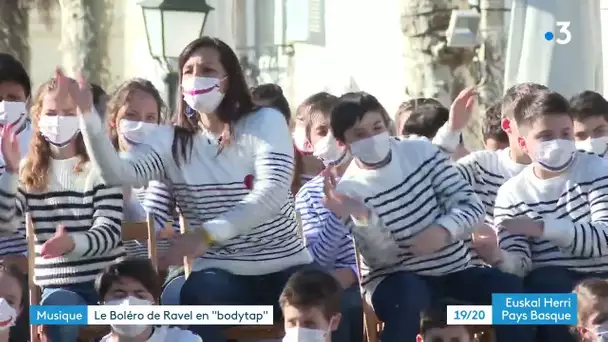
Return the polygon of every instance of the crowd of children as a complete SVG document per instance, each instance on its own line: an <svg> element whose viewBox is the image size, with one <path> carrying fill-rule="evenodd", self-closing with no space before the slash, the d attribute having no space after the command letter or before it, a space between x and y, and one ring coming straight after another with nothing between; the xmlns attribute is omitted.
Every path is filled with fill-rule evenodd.
<svg viewBox="0 0 608 342"><path fill-rule="evenodd" d="M363 302L370 305L383 325L381 341L473 341L473 334L463 326L447 326L447 304L490 304L492 293L578 293L578 326L494 326L497 342L568 341L600 342L608 337L608 163L604 157L608 147L608 102L599 93L584 91L569 100L539 84L523 83L509 89L502 100L486 110L482 129L485 151L468 151L461 134L470 122L475 89L465 89L448 108L432 98L422 98L404 102L393 119L376 98L362 91L336 95L323 92L310 96L292 113L280 87L266 84L249 90L235 52L218 38L202 37L186 46L179 58L181 99L171 119L155 86L145 79L126 80L111 96L80 76L72 80L59 70L33 94L29 78L20 61L0 53L0 123L2 127L0 183L0 341L27 341L27 245L24 232L29 218L35 230L34 282L41 289L42 305L275 305L275 319L284 321L285 341L363 341ZM224 341L224 327L193 324L186 329L140 325L112 326L102 341ZM122 222L144 220L151 213L158 236L158 272L147 258L147 246L137 241L122 241ZM43 332L48 341L77 342L78 326L45 326ZM183 259L190 258L192 271L186 278ZM180 221L188 228L179 235Z"/></svg>

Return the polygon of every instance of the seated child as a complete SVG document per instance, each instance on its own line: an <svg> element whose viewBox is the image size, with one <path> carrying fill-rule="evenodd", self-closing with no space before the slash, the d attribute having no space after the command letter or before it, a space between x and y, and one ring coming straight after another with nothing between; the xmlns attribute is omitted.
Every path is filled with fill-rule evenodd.
<svg viewBox="0 0 608 342"><path fill-rule="evenodd" d="M142 79L131 79L120 85L113 95L108 104L106 121L108 134L115 148L124 153L128 153L132 146L140 144L148 137L154 134L154 130L161 124L163 115L166 110L160 94L150 81ZM123 194L124 198L123 221L146 221L146 211L151 212L155 217L156 232L162 232L166 222L161 216L158 203L172 202L169 187L158 181L152 181L149 186L135 189L125 188ZM125 241L125 248L129 257L148 258L147 244L139 241ZM168 240L158 238L157 243L158 251L165 251L169 245ZM145 201L146 197L150 201Z"/></svg>
<svg viewBox="0 0 608 342"><path fill-rule="evenodd" d="M490 304L492 293L515 293L523 291L521 281L518 277L488 267L478 267L472 263L470 251L462 240L469 236L484 214L483 205L470 186L441 151L427 140L391 137L382 117L383 107L371 94L360 92L344 94L332 110L330 124L336 140L344 145L355 158L337 184L331 174L326 171L324 204L350 228L363 259L362 284L366 298L384 324L383 342L414 341L419 332L420 312L428 308L435 297L447 296L472 304ZM530 341L529 326L504 326L497 328L498 341Z"/></svg>
<svg viewBox="0 0 608 342"><path fill-rule="evenodd" d="M34 283L42 288L41 305L95 305L98 301L93 284L96 277L104 268L115 260L125 255L121 237L121 229L123 200L121 188L107 186L89 162L80 129L75 101L66 93L68 85L54 79L41 85L32 108L32 117L35 134L27 155L22 164L19 143L11 126L5 126L1 144L6 170L0 177L0 227L5 230L25 227L25 213L29 213L33 222L36 246ZM76 342L79 326L51 325L45 327L50 341ZM77 82L67 78L65 82Z"/></svg>
<svg viewBox="0 0 608 342"><path fill-rule="evenodd" d="M284 319L285 335L282 341L287 342L309 341L328 342L332 341L332 332L338 328L341 318L340 312L342 288L336 279L330 274L318 269L306 269L294 273L287 282L279 298L279 302Z"/></svg>
<svg viewBox="0 0 608 342"><path fill-rule="evenodd" d="M161 289L158 275L149 260L143 259L124 259L106 268L96 281L96 289L102 305L154 305L158 303ZM101 342L118 342L122 341L137 342L202 342L201 338L188 331L173 327L163 326L133 325L111 325L111 333L102 338Z"/></svg>
<svg viewBox="0 0 608 342"><path fill-rule="evenodd" d="M430 98L416 98L403 102L398 109L395 115L395 121L396 131L397 135L412 134L410 133L403 133L405 130L405 123L409 118L413 110L420 106L428 104L441 105L440 101Z"/></svg>
<svg viewBox="0 0 608 342"><path fill-rule="evenodd" d="M574 137L577 149L597 154L601 156L605 155L608 148L608 102L601 94L591 91L585 91L572 97L569 102L574 122Z"/></svg>
<svg viewBox="0 0 608 342"><path fill-rule="evenodd" d="M27 276L20 271L17 267L0 265L0 342L19 341L26 341L29 337L29 325L27 325L28 286L27 281ZM24 320L26 328L17 325L20 320Z"/></svg>
<svg viewBox="0 0 608 342"><path fill-rule="evenodd" d="M570 293L577 283L584 279L597 277L602 278L608 277L608 194L607 161L592 154L576 151L573 133L573 124L568 101L558 93L545 90L525 95L514 109L514 116L520 136L519 141L521 147L530 157L533 163L504 183L498 190L494 211L494 226L498 231L499 243L503 251L492 264L502 269L525 277L526 292L535 293ZM567 326L545 325L538 327L538 341L573 341Z"/></svg>
<svg viewBox="0 0 608 342"><path fill-rule="evenodd" d="M447 314L448 316L447 306L452 304L447 301L440 301L431 308L425 311L421 314L420 333L415 340L418 342L473 342L474 340L466 326L460 325L447 325Z"/></svg>
<svg viewBox="0 0 608 342"><path fill-rule="evenodd" d="M485 149L489 151L497 151L505 149L509 147L509 139L506 132L502 128L501 124L502 118L501 110L502 104L501 102L497 102L486 110L483 120L482 135L483 133L484 145Z"/></svg>
<svg viewBox="0 0 608 342"><path fill-rule="evenodd" d="M578 321L576 329L581 342L591 342L608 341L608 280L604 279L592 278L583 281L577 285L574 291L577 295L577 317Z"/></svg>

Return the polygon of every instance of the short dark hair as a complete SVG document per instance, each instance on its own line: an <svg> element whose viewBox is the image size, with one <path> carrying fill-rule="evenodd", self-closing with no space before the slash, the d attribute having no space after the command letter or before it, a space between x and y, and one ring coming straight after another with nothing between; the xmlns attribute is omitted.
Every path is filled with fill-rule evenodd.
<svg viewBox="0 0 608 342"><path fill-rule="evenodd" d="M600 116L608 121L608 102L603 96L596 92L587 90L573 96L569 102L572 115L575 120L582 121L590 117Z"/></svg>
<svg viewBox="0 0 608 342"><path fill-rule="evenodd" d="M414 108L404 124L401 134L406 135L412 134L426 137L432 139L440 128L449 120L449 110L439 103L427 103Z"/></svg>
<svg viewBox="0 0 608 342"><path fill-rule="evenodd" d="M433 104L442 105L439 101L433 98L416 98L406 101L402 102L397 111L395 115L395 121L398 122L402 116L409 112L411 112L419 106L429 104Z"/></svg>
<svg viewBox="0 0 608 342"><path fill-rule="evenodd" d="M273 84L262 84L264 85L259 85L251 89L252 97L254 102L261 101L267 101L269 106L276 109L281 112L287 121L290 122L291 118L291 110L288 102L283 93L282 89L279 85Z"/></svg>
<svg viewBox="0 0 608 342"><path fill-rule="evenodd" d="M448 299L444 299L436 302L431 305L431 307L421 313L420 320L420 334L423 336L429 331L433 329L440 329L444 328L448 326L447 321L448 313L447 306L452 305L463 305L464 303L457 301Z"/></svg>
<svg viewBox="0 0 608 342"><path fill-rule="evenodd" d="M508 137L506 133L502 128L501 122L502 118L501 111L501 103L498 102L486 109L485 115L483 119L483 123L482 132L484 141L487 141L489 139L493 139L498 142L505 143L509 143Z"/></svg>
<svg viewBox="0 0 608 342"><path fill-rule="evenodd" d="M0 83L5 82L13 82L18 84L22 86L26 96L28 99L31 95L31 81L28 74L23 65L23 64L14 57L9 54L4 53L0 53Z"/></svg>
<svg viewBox="0 0 608 342"><path fill-rule="evenodd" d="M518 102L522 97L532 93L545 90L550 90L546 86L536 83L526 82L528 83L523 83L517 84L511 87L506 91L502 101L501 111L502 117L510 118L514 118L513 112Z"/></svg>
<svg viewBox="0 0 608 342"><path fill-rule="evenodd" d="M313 268L309 268L297 272L292 275L287 282L279 298L279 303L282 309L288 305L300 309L317 308L321 310L327 319L329 319L341 311L341 304L342 288L338 281L330 274L320 269Z"/></svg>
<svg viewBox="0 0 608 342"><path fill-rule="evenodd" d="M363 118L366 113L372 111L376 111L382 114L386 126L390 129L392 126L392 122L386 110L373 95L363 92L351 92L343 95L338 99L337 103L331 112L330 119L331 128L335 138L339 141L344 142L345 138L345 132L352 127Z"/></svg>
<svg viewBox="0 0 608 342"><path fill-rule="evenodd" d="M149 259L137 258L124 258L109 266L100 274L96 280L95 287L99 297L100 301L104 300L111 286L122 277L128 277L136 280L141 283L152 296L158 302L161 292L161 284L157 273Z"/></svg>
<svg viewBox="0 0 608 342"><path fill-rule="evenodd" d="M514 109L514 118L518 126L526 125L530 125L537 119L542 116L553 115L561 115L565 114L570 115L570 110L568 100L564 98L561 94L548 90L544 90L524 95L518 102Z"/></svg>

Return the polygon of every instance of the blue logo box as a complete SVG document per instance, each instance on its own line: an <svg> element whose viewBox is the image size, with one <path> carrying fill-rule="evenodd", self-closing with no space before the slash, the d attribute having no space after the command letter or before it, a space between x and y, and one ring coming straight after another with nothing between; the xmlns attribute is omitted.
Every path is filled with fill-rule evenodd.
<svg viewBox="0 0 608 342"><path fill-rule="evenodd" d="M520 294L492 294L492 325L573 325L577 323L577 301L576 294L572 293L559 293L555 294L540 293Z"/></svg>
<svg viewBox="0 0 608 342"><path fill-rule="evenodd" d="M88 317L88 311L87 306L42 306L38 305L29 307L30 320L30 324L39 325L87 325Z"/></svg>

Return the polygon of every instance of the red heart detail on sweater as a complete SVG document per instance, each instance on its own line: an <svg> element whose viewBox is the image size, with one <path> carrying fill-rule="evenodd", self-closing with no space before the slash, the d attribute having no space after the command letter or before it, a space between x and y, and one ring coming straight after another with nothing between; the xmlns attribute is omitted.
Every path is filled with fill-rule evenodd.
<svg viewBox="0 0 608 342"><path fill-rule="evenodd" d="M249 175L245 176L244 181L245 187L250 190L254 189L253 188L253 186L254 176L251 174L247 174Z"/></svg>

